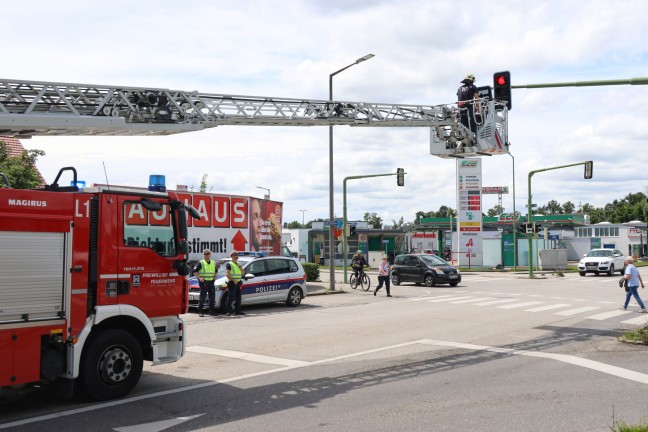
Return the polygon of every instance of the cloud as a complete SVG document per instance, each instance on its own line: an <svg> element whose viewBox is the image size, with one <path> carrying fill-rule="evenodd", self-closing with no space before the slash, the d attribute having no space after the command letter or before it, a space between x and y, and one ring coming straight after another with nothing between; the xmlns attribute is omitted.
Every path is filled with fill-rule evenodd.
<svg viewBox="0 0 648 432"><path fill-rule="evenodd" d="M40 0L4 5L6 42L3 46L6 78L168 88L219 94L267 96L328 100L330 74L370 52L377 57L349 68L332 79L335 100L413 104L453 103L460 80L467 71L476 74L479 85L489 85L493 72L510 69L514 85L606 79L622 79L645 76L648 57L644 19L648 5L637 1L590 1L587 7L574 0L525 3L509 0L494 5L475 1L376 1L367 3L292 1L260 1L178 2L75 1L59 3ZM165 137L35 137L22 144L47 151L37 165L50 182L60 167L74 165L86 181L130 185L145 186L149 174L165 174L169 185L198 186L204 173L213 192L262 196L259 186L271 189L271 197L284 202L285 220L301 220L304 209L308 218L329 218L329 128L222 126L205 131ZM594 160L594 179L583 180L581 166L545 172L533 176L533 200L541 205L552 199L601 205L645 189L648 182L646 144L648 136L646 86L514 89L508 130L515 162L517 210L526 204L528 172L585 160ZM436 210L443 205L456 208L455 161L429 155L429 128L356 128L334 127L334 186L336 215L342 214L342 185L344 177L394 172L398 166L407 170L406 187L398 188L393 177L353 180L347 185L349 218L361 219L365 212L377 212L383 219L413 221L416 211ZM497 156L484 159L483 185L512 187L513 157ZM485 211L497 203L497 195L484 196ZM512 194L502 197L504 207L512 208Z"/></svg>

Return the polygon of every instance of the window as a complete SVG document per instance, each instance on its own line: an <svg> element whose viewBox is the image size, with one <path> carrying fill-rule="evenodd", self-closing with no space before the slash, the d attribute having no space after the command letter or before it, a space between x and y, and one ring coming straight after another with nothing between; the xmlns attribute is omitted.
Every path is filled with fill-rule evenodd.
<svg viewBox="0 0 648 432"><path fill-rule="evenodd" d="M295 270L291 270L291 263L295 264L291 260L281 259L268 259L266 261L268 268L268 274L275 274L290 273L296 271L296 264L295 266Z"/></svg>
<svg viewBox="0 0 648 432"><path fill-rule="evenodd" d="M143 247L151 249L161 256L176 256L176 252L175 237L169 205L162 205L162 209L158 211L150 211L145 209L139 201L125 201L123 211L123 241L125 246L130 247Z"/></svg>
<svg viewBox="0 0 648 432"><path fill-rule="evenodd" d="M253 261L246 269L246 273L251 273L255 275L256 277L260 276L264 276L266 275L265 262L263 261Z"/></svg>

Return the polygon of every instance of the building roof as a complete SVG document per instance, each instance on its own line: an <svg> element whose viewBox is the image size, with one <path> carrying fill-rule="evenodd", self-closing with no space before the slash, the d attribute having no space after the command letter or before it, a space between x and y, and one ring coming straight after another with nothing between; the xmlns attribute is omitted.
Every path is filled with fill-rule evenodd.
<svg viewBox="0 0 648 432"><path fill-rule="evenodd" d="M13 157L20 156L25 149L18 139L12 137L6 136L0 136L0 141L3 141L5 143L8 153L8 157Z"/></svg>

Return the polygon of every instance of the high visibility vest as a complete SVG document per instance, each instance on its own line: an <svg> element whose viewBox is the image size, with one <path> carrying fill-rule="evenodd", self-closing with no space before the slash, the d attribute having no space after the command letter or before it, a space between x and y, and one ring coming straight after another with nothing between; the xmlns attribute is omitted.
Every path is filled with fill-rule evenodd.
<svg viewBox="0 0 648 432"><path fill-rule="evenodd" d="M239 265L235 263L233 261L229 263L230 265L230 269L229 274L235 283L238 283L242 278L242 271Z"/></svg>
<svg viewBox="0 0 648 432"><path fill-rule="evenodd" d="M199 276L203 278L206 281L213 281L215 277L216 270L216 266L214 260L212 260L208 263L204 260L200 260L201 268L199 272Z"/></svg>

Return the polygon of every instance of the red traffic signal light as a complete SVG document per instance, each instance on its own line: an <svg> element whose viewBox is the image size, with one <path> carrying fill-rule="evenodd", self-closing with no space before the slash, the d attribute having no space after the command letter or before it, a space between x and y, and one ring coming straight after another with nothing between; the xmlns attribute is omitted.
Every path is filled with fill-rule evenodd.
<svg viewBox="0 0 648 432"><path fill-rule="evenodd" d="M498 72L493 75L494 89L494 99L501 102L505 102L507 107L509 110L512 108L511 95L511 91L510 72L506 71Z"/></svg>

